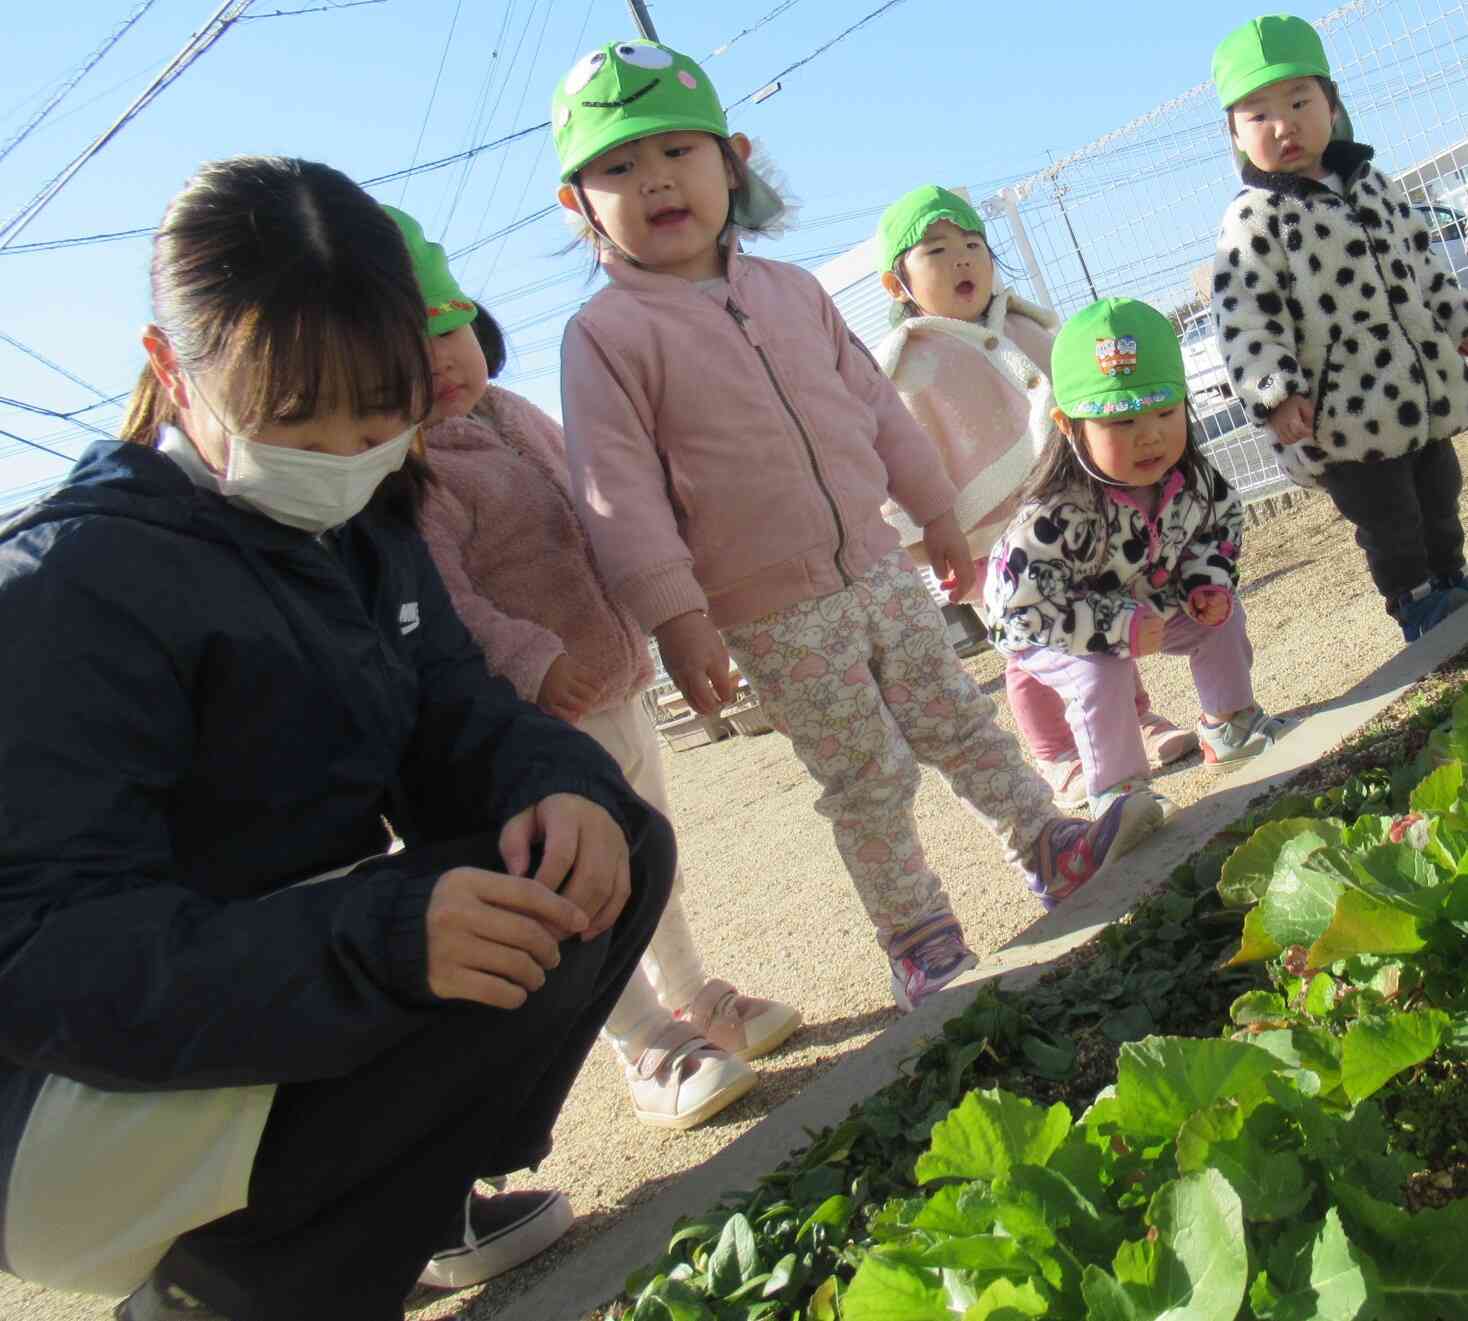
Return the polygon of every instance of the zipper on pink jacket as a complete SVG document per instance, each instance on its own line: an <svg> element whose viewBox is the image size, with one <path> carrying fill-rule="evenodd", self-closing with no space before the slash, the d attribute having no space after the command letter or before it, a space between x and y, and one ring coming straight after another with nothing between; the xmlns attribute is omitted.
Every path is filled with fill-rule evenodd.
<svg viewBox="0 0 1468 1321"><path fill-rule="evenodd" d="M782 404L798 431L804 444L816 483L829 506L837 532L837 543L834 561L844 584L849 587L854 581L840 559L846 544L846 531L838 507L821 471L810 435L782 385L766 352L750 325L748 316L729 298L724 307L761 361L770 382Z"/></svg>

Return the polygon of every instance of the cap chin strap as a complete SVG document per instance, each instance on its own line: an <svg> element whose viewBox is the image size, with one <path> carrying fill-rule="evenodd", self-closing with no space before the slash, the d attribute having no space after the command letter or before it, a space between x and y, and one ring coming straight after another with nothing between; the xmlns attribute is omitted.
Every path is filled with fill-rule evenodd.
<svg viewBox="0 0 1468 1321"><path fill-rule="evenodd" d="M1121 488L1131 488L1133 484L1112 479L1104 476L1092 468L1081 446L1073 436L1067 434L1066 438L1076 459L1085 472L1096 481L1104 485ZM1078 426L1084 424L1078 419L1071 419Z"/></svg>

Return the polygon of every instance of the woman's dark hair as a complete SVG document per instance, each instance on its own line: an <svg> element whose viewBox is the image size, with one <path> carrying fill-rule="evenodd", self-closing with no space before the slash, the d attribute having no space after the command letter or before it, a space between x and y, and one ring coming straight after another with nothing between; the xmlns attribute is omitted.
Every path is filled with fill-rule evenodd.
<svg viewBox="0 0 1468 1321"><path fill-rule="evenodd" d="M496 378L507 364L507 346L500 326L484 306L475 301L476 315L471 325L485 359L490 379Z"/></svg>
<svg viewBox="0 0 1468 1321"><path fill-rule="evenodd" d="M228 370L231 395L217 402L243 432L340 408L362 415L393 413L421 420L431 409L433 393L422 300L401 234L387 212L347 176L321 163L277 157L241 157L205 164L170 203L153 240L150 279L154 317L186 371ZM150 368L143 369L120 432L124 441L153 446L163 426L177 421L176 410ZM417 488L419 475L409 463L400 481L388 480L382 493L391 505L392 487Z"/></svg>
<svg viewBox="0 0 1468 1321"><path fill-rule="evenodd" d="M1105 509L1108 486L1088 473L1076 455L1074 446L1053 420L1048 439L1020 494L1020 504L1048 501L1065 492L1084 491L1088 497L1088 505L1097 512ZM1200 429L1191 405L1187 405L1187 435L1183 453L1176 467L1184 476L1184 487L1211 501L1213 492L1212 466L1201 450ZM1075 446L1084 446L1087 465L1096 466L1085 440L1084 419L1071 418L1072 425L1076 432Z"/></svg>

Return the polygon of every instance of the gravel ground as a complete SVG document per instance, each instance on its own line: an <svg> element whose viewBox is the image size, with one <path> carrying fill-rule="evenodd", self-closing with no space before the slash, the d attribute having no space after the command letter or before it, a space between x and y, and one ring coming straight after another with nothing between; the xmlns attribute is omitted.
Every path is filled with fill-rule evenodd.
<svg viewBox="0 0 1468 1321"><path fill-rule="evenodd" d="M557 1130L555 1151L535 1177L518 1176L511 1185L558 1187L569 1195L580 1218L572 1232L552 1252L477 1293L415 1297L413 1315L427 1321L461 1312L468 1321L484 1321L548 1270L575 1270L575 1248L651 1197L681 1172L702 1162L895 1020L884 962L832 845L827 825L811 810L817 791L781 736L741 738L665 756L685 875L685 905L711 975L728 977L745 990L799 1004L807 1025L778 1053L756 1064L761 1083L750 1095L700 1129L679 1135L646 1128L633 1118L622 1078L609 1050L599 1046L576 1084ZM1399 631L1381 609L1350 531L1324 497L1297 498L1294 509L1248 530L1243 558L1243 596L1256 655L1254 673L1257 698L1270 712L1305 717L1360 681L1402 647ZM936 774L925 771L916 809L929 860L943 878L972 948L983 954L1004 944L1042 912L1003 861L996 843L960 807ZM0 1315L8 1321L104 1321L111 1309L95 1300L52 1294L0 1277ZM1186 661L1158 656L1142 662L1143 674L1156 708L1180 725L1192 725L1198 713ZM1214 782L1195 754L1158 778L1159 788L1183 805L1206 795ZM1012 729L1002 698L1002 665L988 650L967 663L979 684L999 702L1001 723Z"/></svg>

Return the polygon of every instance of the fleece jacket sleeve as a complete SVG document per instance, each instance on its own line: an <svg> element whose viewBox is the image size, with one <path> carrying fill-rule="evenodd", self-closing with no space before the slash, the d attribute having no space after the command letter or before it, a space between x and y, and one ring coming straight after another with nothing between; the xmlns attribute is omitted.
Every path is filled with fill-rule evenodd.
<svg viewBox="0 0 1468 1321"><path fill-rule="evenodd" d="M1276 408L1292 395L1311 396L1296 356L1289 312L1286 302L1289 276L1282 240L1270 235L1259 194L1247 190L1231 204L1222 221L1215 257L1213 307L1221 351L1236 394L1248 406L1255 421L1265 423Z"/></svg>
<svg viewBox="0 0 1468 1321"><path fill-rule="evenodd" d="M481 650L490 670L508 680L522 700L536 702L544 678L552 663L566 651L558 634L528 619L514 617L499 609L470 573L467 556L473 541L477 515L459 496L439 483L430 491L423 508L420 527L455 608Z"/></svg>
<svg viewBox="0 0 1468 1321"><path fill-rule="evenodd" d="M1151 607L1119 592L1101 592L1088 585L1100 563L1100 549L1105 543L1105 528L1099 515L1071 511L1065 534L1059 531L1055 520L1045 507L1032 505L1022 510L991 553L985 585L985 603L995 646L1007 654L1019 654L1037 647L1083 656L1101 653L1124 658L1131 656L1136 627L1142 618L1155 613ZM1089 558L1078 556L1067 548L1068 544L1096 548Z"/></svg>
<svg viewBox="0 0 1468 1321"><path fill-rule="evenodd" d="M631 370L612 348L601 343L579 318L566 326L562 347L562 396L567 456L575 505L592 543L598 565L612 594L649 634L666 621L690 611L707 610L707 599L693 572L693 556L680 533L668 494L666 475L654 439L654 418L651 404Z"/></svg>
<svg viewBox="0 0 1468 1321"><path fill-rule="evenodd" d="M954 508L957 494L935 442L911 414L891 381L885 376L864 344L850 331L834 304L822 289L824 313L836 350L836 367L849 389L872 408L877 424L876 447L888 474L888 493L914 522L923 527Z"/></svg>

